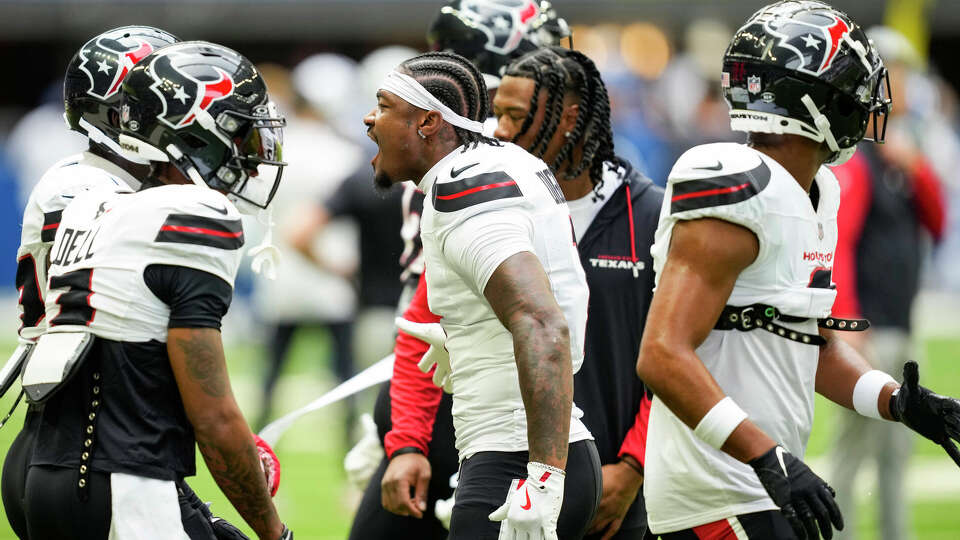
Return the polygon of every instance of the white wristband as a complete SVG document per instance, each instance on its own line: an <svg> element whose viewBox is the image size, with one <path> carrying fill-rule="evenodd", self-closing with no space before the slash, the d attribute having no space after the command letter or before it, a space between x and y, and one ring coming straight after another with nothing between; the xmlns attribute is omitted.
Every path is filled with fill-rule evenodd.
<svg viewBox="0 0 960 540"><path fill-rule="evenodd" d="M731 397L727 396L714 405L700 421L694 430L695 435L711 446L719 450L736 427L749 416L736 404Z"/></svg>
<svg viewBox="0 0 960 540"><path fill-rule="evenodd" d="M896 383L895 379L885 372L878 370L872 370L861 375L854 387L852 399L855 411L864 416L879 419L883 419L879 411L878 402L881 391L886 384L891 382Z"/></svg>

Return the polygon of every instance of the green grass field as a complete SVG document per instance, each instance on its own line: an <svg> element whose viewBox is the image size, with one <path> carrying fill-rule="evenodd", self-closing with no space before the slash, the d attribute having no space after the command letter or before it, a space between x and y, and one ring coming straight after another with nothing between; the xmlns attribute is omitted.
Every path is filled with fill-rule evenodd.
<svg viewBox="0 0 960 540"><path fill-rule="evenodd" d="M283 467L281 489L276 499L281 517L294 531L298 539L322 540L346 538L358 493L348 486L342 468L342 460L345 450L342 409L335 406L306 416L288 432L276 448ZM955 540L960 538L960 473L939 448L925 441L917 441L915 457L911 464L909 494L915 538L925 540ZM326 341L322 335L306 334L297 337L291 361L280 384L276 416L313 400L335 384L326 371ZM943 393L960 396L960 340L937 339L926 342L927 360L921 369L921 382ZM258 346L234 347L227 351L235 390L248 417L254 418L259 409L258 380L262 350ZM817 402L817 418L809 449L809 460L820 474L826 474L829 468L824 456L830 446L833 406L821 400ZM198 455L198 476L189 482L203 499L213 502L213 511L251 533L217 488ZM872 524L873 512L867 505L873 497L869 479L860 491L861 509L857 526L861 539L879 538ZM21 410L0 433L0 449L4 453L20 426ZM0 524L0 539L15 538L4 518ZM4 413L12 402L12 395L0 400L0 408ZM367 394L361 400L369 410L372 397ZM5 356L12 346L0 347ZM398 531L397 539L406 538Z"/></svg>

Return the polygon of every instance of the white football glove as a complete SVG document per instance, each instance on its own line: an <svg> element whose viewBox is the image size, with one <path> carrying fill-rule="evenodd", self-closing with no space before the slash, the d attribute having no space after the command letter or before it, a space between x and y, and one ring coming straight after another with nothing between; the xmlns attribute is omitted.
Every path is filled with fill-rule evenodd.
<svg viewBox="0 0 960 540"><path fill-rule="evenodd" d="M445 529L449 530L452 513L455 502L455 494L447 499L439 499L435 502L434 515L440 522Z"/></svg>
<svg viewBox="0 0 960 540"><path fill-rule="evenodd" d="M563 498L565 472L560 469L536 462L528 462L527 467L528 475L526 479L513 479L504 504L489 515L489 520L501 522L498 540L557 540L556 528Z"/></svg>
<svg viewBox="0 0 960 540"><path fill-rule="evenodd" d="M430 347L418 364L419 369L426 374L436 364L436 369L433 375L433 383L448 393L452 393L452 384L449 354L445 347L446 335L440 323L417 323L399 317L394 320L398 328L408 334L429 344Z"/></svg>
<svg viewBox="0 0 960 540"><path fill-rule="evenodd" d="M377 469L384 456L384 451L381 445L376 425L370 414L363 414L360 419L363 434L355 446L348 451L344 459L344 467L349 483L361 491L365 490L371 478Z"/></svg>
<svg viewBox="0 0 960 540"><path fill-rule="evenodd" d="M451 522L453 508L455 504L455 490L449 499L439 499L435 502L434 515L448 531L450 528L450 520ZM453 474L452 474L449 481L450 487L456 489L458 485L459 471Z"/></svg>

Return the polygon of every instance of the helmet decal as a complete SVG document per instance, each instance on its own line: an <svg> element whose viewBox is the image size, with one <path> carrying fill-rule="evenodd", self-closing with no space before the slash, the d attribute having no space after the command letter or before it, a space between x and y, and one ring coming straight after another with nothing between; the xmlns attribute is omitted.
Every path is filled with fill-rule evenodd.
<svg viewBox="0 0 960 540"><path fill-rule="evenodd" d="M851 31L850 25L842 19L831 13L807 13L800 17L789 19L775 19L767 21L765 25L768 32L779 39L778 46L792 52L797 58L796 71L817 76L827 71L831 66L844 39Z"/></svg>
<svg viewBox="0 0 960 540"><path fill-rule="evenodd" d="M100 37L89 44L81 50L79 54L82 61L78 67L88 76L90 86L86 93L99 99L105 99L113 95L118 91L123 80L137 62L152 52L154 48L151 44L137 37L131 45L125 45L119 41L108 37Z"/></svg>
<svg viewBox="0 0 960 540"><path fill-rule="evenodd" d="M442 12L451 13L461 20L465 25L480 31L487 37L486 49L497 54L505 55L514 50L525 36L528 22L538 14L539 10L535 2L530 1L512 6L488 2L472 2L464 1L459 10L449 7L442 8Z"/></svg>
<svg viewBox="0 0 960 540"><path fill-rule="evenodd" d="M188 75L177 68L177 58L188 58L176 53L158 55L151 64L150 74L155 82L149 87L161 100L163 111L158 117L160 121L176 129L191 125L196 119L196 112L205 111L215 102L233 95L235 85L230 75L218 67L210 66L212 71L208 79L201 80Z"/></svg>

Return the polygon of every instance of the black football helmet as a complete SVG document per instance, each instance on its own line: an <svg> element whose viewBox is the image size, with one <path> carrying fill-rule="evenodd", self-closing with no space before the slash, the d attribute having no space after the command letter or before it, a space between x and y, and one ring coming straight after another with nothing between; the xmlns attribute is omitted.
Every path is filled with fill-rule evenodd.
<svg viewBox="0 0 960 540"><path fill-rule="evenodd" d="M188 178L198 185L206 185L227 194L242 211L251 212L248 204L262 210L269 205L279 184L285 164L282 160L282 131L286 121L269 98L264 80L253 64L235 51L214 43L195 41L170 46L149 56L136 66L123 82L120 111L121 129L119 144L124 151L150 161L171 162Z"/></svg>
<svg viewBox="0 0 960 540"><path fill-rule="evenodd" d="M879 55L860 27L845 14L820 1L790 0L768 5L752 15L736 33L725 54L721 84L723 95L730 107L731 129L741 131L799 135L827 144L833 153L827 163L833 165L843 163L853 155L857 143L864 138L871 116L873 120L873 141L883 142L887 115L891 105L887 72Z"/></svg>
<svg viewBox="0 0 960 540"><path fill-rule="evenodd" d="M557 16L556 11L548 1L523 0L450 0L441 10L428 29L427 39L430 50L454 52L470 60L484 75L488 88L496 88L507 65L510 61L542 46L559 45L562 39L570 36L570 30L565 20Z"/></svg>
<svg viewBox="0 0 960 540"><path fill-rule="evenodd" d="M65 113L64 118L69 128L86 136L95 142L106 146L116 153L121 153L116 143L119 127L119 91L122 82L138 61L155 51L179 41L176 37L162 30L147 26L125 26L106 31L85 43L73 57L66 70L63 92Z"/></svg>

